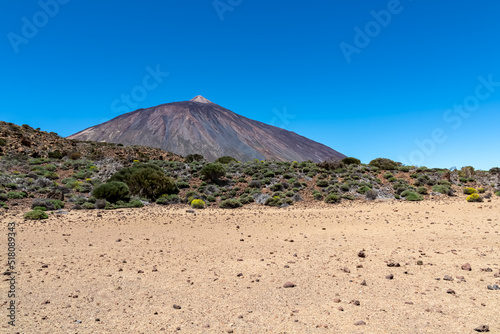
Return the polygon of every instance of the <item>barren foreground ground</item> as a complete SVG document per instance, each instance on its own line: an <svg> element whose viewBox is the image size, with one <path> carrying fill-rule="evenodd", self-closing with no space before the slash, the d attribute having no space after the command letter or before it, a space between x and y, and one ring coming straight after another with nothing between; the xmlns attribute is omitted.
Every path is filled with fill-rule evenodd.
<svg viewBox="0 0 500 334"><path fill-rule="evenodd" d="M186 207L171 208L158 206L112 211L71 211L42 222L23 221L21 212L10 211L2 216L1 263L5 267L7 222L17 222L17 275L16 288L17 317L15 329L8 325L6 315L8 283L1 279L1 332L12 333L336 333L472 333L479 325L488 325L491 333L500 333L500 290L487 290L488 285L500 284L500 199L496 196L491 202L469 204L462 198L414 203L403 202L351 203L313 208L271 209L257 206L234 210L209 209L186 212ZM470 264L471 271L461 269L466 262ZM283 288L286 282L294 283L295 287Z"/></svg>

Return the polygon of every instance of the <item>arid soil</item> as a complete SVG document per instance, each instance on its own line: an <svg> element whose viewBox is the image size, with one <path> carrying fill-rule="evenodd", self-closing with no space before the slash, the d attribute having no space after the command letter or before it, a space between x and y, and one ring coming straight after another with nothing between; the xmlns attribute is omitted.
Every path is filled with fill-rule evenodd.
<svg viewBox="0 0 500 334"><path fill-rule="evenodd" d="M500 290L487 290L488 285L500 284L500 198L495 196L490 203L467 203L462 197L414 203L404 202L344 202L338 205L321 204L314 208L291 207L284 209L273 209L255 205L235 210L207 209L191 212L185 207L148 206L143 208L111 211L70 211L66 214L50 214L49 220L37 222L25 221L15 208L3 213L0 261L5 268L7 222L17 222L17 276L16 287L17 318L15 329L7 324L7 282L2 279L0 332L11 333L336 333L473 333L478 326L488 325L491 333L500 333ZM472 270L461 269L468 262Z"/></svg>

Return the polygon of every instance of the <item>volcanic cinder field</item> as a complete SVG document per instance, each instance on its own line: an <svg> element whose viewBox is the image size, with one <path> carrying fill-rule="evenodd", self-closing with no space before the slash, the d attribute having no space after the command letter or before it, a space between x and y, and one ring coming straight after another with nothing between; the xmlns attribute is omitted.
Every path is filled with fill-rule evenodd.
<svg viewBox="0 0 500 334"><path fill-rule="evenodd" d="M475 328L487 324L491 333L500 333L500 290L489 290L486 286L500 283L500 198L494 196L491 202L469 203L457 198L412 203L391 201L381 202L344 202L340 205L273 209L255 205L235 210L209 209L192 211L182 207L149 206L139 209L72 211L66 214L50 214L49 220L32 222L22 220L22 210L13 209L1 215L3 234L7 235L6 222L17 222L17 270L16 293L17 315L15 328L7 324L6 303L1 306L2 321L0 331L7 333L372 333L474 333ZM8 288L8 282L2 279L2 295ZM6 251L1 251L1 262L6 264Z"/></svg>

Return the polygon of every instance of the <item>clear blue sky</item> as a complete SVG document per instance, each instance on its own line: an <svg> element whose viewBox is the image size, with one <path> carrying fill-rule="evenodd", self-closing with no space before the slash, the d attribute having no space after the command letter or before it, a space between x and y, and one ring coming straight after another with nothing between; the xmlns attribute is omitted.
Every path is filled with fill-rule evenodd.
<svg viewBox="0 0 500 334"><path fill-rule="evenodd" d="M484 169L500 165L499 125L500 112L500 2L493 0L466 1L462 0L340 1L264 1L260 0L132 1L26 0L3 2L0 17L0 120L29 125L66 136L117 116L121 112L177 101L187 100L199 94L244 116L285 128L325 144L347 155L357 157L366 162L381 156L408 163L436 167L472 165ZM158 67L161 73L156 83L147 73ZM133 92L135 97L127 107L120 98Z"/></svg>

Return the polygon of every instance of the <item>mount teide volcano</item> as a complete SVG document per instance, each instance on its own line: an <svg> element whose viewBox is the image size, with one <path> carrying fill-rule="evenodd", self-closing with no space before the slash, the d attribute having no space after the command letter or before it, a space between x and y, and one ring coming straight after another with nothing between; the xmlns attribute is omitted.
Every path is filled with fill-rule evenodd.
<svg viewBox="0 0 500 334"><path fill-rule="evenodd" d="M228 155L242 161L247 161L253 159L291 161L302 161L311 160L317 162L325 160L332 157L342 159L344 155L326 146L289 131L246 118L220 106L215 104L200 95L189 101L169 103L145 109L141 109L121 115L107 122L94 126L70 136L70 139L119 143L126 145L140 145L160 148L183 156L197 153L212 161L219 157Z"/></svg>

